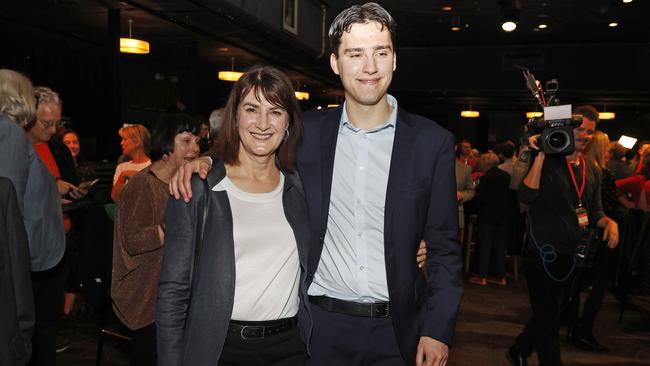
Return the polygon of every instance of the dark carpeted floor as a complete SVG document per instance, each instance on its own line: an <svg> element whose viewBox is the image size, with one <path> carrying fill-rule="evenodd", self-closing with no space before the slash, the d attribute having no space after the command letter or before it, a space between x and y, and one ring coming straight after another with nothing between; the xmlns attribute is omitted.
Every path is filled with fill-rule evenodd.
<svg viewBox="0 0 650 366"><path fill-rule="evenodd" d="M451 352L448 365L466 365L470 366L493 365L508 365L504 355L506 350L521 330L529 312L525 282L521 279L504 287L494 285L480 286L467 283L457 326L455 345ZM612 295L608 293L594 332L599 341L613 350L608 353L596 354L576 350L565 342L566 330L561 331L563 360L566 365L595 365L620 366L650 365L650 297L634 297L630 309L626 310L622 322L618 324L619 303ZM94 322L89 320L71 324L70 340L72 346L66 351L59 354L58 363L63 366L94 365L97 348L97 340ZM128 365L128 342L107 336L102 357L102 365L109 366ZM538 365L534 354L530 359L530 365Z"/></svg>

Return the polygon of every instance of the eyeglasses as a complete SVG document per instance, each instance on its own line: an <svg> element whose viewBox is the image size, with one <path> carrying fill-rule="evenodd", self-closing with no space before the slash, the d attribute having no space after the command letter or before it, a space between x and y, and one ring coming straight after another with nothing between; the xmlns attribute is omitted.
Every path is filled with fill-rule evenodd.
<svg viewBox="0 0 650 366"><path fill-rule="evenodd" d="M44 122L40 120L37 119L37 120L45 129L49 129L55 126L58 128L62 127L65 125L65 121L61 120L57 121L52 121Z"/></svg>

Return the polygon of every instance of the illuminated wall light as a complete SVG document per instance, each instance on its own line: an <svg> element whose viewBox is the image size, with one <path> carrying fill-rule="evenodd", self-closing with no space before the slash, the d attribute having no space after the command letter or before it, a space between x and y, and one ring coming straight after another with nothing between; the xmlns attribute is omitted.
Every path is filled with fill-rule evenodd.
<svg viewBox="0 0 650 366"><path fill-rule="evenodd" d="M120 53L137 54L148 54L150 51L150 44L146 41L138 39L132 38L132 28L133 20L129 18L128 22L129 26L129 38L120 38Z"/></svg>
<svg viewBox="0 0 650 366"><path fill-rule="evenodd" d="M517 27L517 24L513 21L505 21L501 26L504 31L506 32L510 32L514 31Z"/></svg>
<svg viewBox="0 0 650 366"><path fill-rule="evenodd" d="M456 26L452 26L451 29L453 31L460 31L461 29L460 27Z"/></svg>
<svg viewBox="0 0 650 366"><path fill-rule="evenodd" d="M336 108L340 106L340 104L328 104L327 107L330 108Z"/></svg>
<svg viewBox="0 0 650 366"><path fill-rule="evenodd" d="M448 12L453 10L452 6L446 5L445 5L441 7L441 10L444 11Z"/></svg>
<svg viewBox="0 0 650 366"><path fill-rule="evenodd" d="M464 110L460 112L461 117L470 118L478 118L480 115L479 111L468 110Z"/></svg>
<svg viewBox="0 0 650 366"><path fill-rule="evenodd" d="M300 101L301 100L309 100L310 95L309 94L308 92L299 91L295 91L295 95L296 99Z"/></svg>
<svg viewBox="0 0 650 366"><path fill-rule="evenodd" d="M526 112L526 118L530 119L531 118L536 118L541 117L543 116L543 112L539 111L532 112L532 111L530 112Z"/></svg>
<svg viewBox="0 0 650 366"><path fill-rule="evenodd" d="M610 120L615 119L616 115L615 112L600 112L599 115L599 119L602 120Z"/></svg>
<svg viewBox="0 0 650 366"><path fill-rule="evenodd" d="M547 25L545 24L539 24L538 27L540 29L546 29L547 27Z"/></svg>
<svg viewBox="0 0 650 366"><path fill-rule="evenodd" d="M611 28L614 28L618 26L619 24L616 22L611 22L607 25Z"/></svg>

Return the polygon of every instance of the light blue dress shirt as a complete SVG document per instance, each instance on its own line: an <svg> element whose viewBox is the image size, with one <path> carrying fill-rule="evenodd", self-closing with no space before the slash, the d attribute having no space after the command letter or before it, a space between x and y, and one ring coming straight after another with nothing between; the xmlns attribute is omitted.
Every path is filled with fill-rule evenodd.
<svg viewBox="0 0 650 366"><path fill-rule="evenodd" d="M386 194L397 116L397 100L388 94L388 101L392 111L387 121L379 127L365 131L354 126L349 120L344 103L338 134L335 156L327 228L322 252L318 268L308 292L312 296L326 296L343 300L362 302L389 301L384 252L384 218Z"/></svg>

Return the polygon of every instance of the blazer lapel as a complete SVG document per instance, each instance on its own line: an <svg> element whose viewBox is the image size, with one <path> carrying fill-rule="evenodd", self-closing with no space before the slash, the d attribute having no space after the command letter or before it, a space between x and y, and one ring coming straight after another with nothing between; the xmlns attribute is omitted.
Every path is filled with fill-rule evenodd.
<svg viewBox="0 0 650 366"><path fill-rule="evenodd" d="M332 184L333 168L335 157L336 146L342 111L342 106L335 111L327 114L326 119L321 125L320 141L321 163L321 182L322 186L321 207L319 229L319 235L324 236L327 222Z"/></svg>
<svg viewBox="0 0 650 366"><path fill-rule="evenodd" d="M410 183L405 179L412 175L406 174L410 166L412 149L414 144L415 137L412 128L412 123L403 111L398 110L397 120L390 166L386 195L384 219L384 235L385 243L389 242L387 239L391 237L392 221L392 213L394 205L399 198L399 189ZM386 248L386 258L390 258L389 247Z"/></svg>

